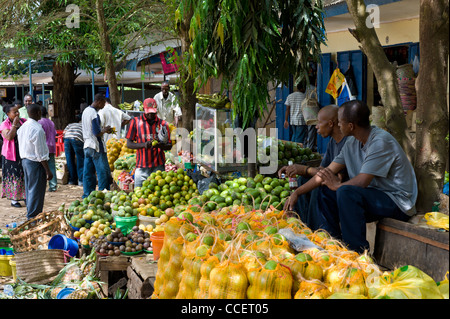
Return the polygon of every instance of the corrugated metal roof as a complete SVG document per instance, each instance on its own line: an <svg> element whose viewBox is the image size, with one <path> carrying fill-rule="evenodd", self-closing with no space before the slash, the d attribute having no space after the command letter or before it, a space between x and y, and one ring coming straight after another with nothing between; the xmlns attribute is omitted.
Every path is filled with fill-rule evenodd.
<svg viewBox="0 0 450 319"><path fill-rule="evenodd" d="M346 1L344 0L322 0L323 6L326 7L338 4Z"/></svg>

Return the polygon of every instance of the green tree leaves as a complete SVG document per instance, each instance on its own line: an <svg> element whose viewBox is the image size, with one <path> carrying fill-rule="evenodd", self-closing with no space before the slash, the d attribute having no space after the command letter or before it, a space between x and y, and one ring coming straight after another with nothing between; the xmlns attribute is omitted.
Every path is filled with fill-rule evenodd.
<svg viewBox="0 0 450 319"><path fill-rule="evenodd" d="M321 1L307 0L281 1L271 0L250 0L246 1L234 0L181 0L178 9L179 15L183 16L189 7L194 9L189 32L192 43L187 61L189 73L196 79L196 88L202 86L209 78L222 76L226 89L230 90L234 106L234 115L240 115L244 127L250 125L256 116L260 116L266 108L269 97L267 84L274 82L287 84L291 74L298 80L305 76L309 61L319 61L320 45L325 42L325 35Z"/></svg>

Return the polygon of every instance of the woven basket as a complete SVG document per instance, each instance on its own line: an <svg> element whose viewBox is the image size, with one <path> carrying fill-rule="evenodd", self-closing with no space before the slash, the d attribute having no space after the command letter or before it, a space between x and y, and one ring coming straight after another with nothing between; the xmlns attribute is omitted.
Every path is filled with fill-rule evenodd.
<svg viewBox="0 0 450 319"><path fill-rule="evenodd" d="M64 217L64 213L59 211L52 211L50 212L44 212L39 214L34 218L29 220L12 231L10 235L11 241L14 248L15 252L24 252L46 248L49 241L50 241L51 237L57 234L61 234L71 237L71 230Z"/></svg>
<svg viewBox="0 0 450 319"><path fill-rule="evenodd" d="M415 110L417 102L416 101L415 78L411 77L405 77L403 78L398 78L399 90L401 100L402 104L404 110Z"/></svg>
<svg viewBox="0 0 450 319"><path fill-rule="evenodd" d="M66 261L64 251L57 249L52 249L48 250L37 250L28 252L18 253L15 255L16 265L16 276L27 283L38 284L47 284L54 280L59 273L64 268Z"/></svg>
<svg viewBox="0 0 450 319"><path fill-rule="evenodd" d="M412 64L404 64L397 67L396 74L398 78L411 78L415 77L415 75Z"/></svg>

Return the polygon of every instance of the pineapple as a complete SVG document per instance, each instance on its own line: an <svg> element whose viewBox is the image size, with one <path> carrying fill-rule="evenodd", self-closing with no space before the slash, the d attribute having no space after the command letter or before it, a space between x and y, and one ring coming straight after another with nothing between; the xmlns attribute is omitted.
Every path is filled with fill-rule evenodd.
<svg viewBox="0 0 450 319"><path fill-rule="evenodd" d="M68 266L66 266L66 270L64 275L62 279L62 282L66 282L65 283L78 281L82 279L81 276L81 271L77 263L71 263L73 264L68 264Z"/></svg>
<svg viewBox="0 0 450 319"><path fill-rule="evenodd" d="M57 296L59 292L64 288L62 287L56 287L52 289L50 295L51 299L57 299Z"/></svg>
<svg viewBox="0 0 450 319"><path fill-rule="evenodd" d="M85 277L91 274L91 270L92 271L94 270L94 266L93 262L86 262L81 266L83 277Z"/></svg>
<svg viewBox="0 0 450 319"><path fill-rule="evenodd" d="M78 289L68 295L65 299L87 299L88 297L88 292L86 290L82 289Z"/></svg>

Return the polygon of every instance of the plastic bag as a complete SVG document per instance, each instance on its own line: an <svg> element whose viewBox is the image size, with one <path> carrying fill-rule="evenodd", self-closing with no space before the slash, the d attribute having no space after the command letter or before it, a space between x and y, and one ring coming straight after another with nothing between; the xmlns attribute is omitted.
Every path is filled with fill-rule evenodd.
<svg viewBox="0 0 450 319"><path fill-rule="evenodd" d="M446 276L445 274L444 280L441 281L437 283L438 288L442 295L445 299L449 299L449 283L448 276L449 272L447 270Z"/></svg>
<svg viewBox="0 0 450 319"><path fill-rule="evenodd" d="M291 229L287 228L283 228L278 231L278 233L284 236L289 243L290 247L294 249L294 250L298 252L303 251L309 249L316 248L320 250L324 250L321 247L316 245L312 242L304 235L296 235Z"/></svg>
<svg viewBox="0 0 450 319"><path fill-rule="evenodd" d="M202 195L204 191L208 190L209 188L209 184L211 183L215 183L219 186L220 182L216 176L215 174L211 175L211 176L198 181L197 185L197 189L198 189L200 195Z"/></svg>
<svg viewBox="0 0 450 319"><path fill-rule="evenodd" d="M374 299L444 299L435 281L428 275L414 266L408 265L397 269L390 273L385 272L380 276L369 276L366 281L366 284L369 289L369 298Z"/></svg>
<svg viewBox="0 0 450 319"><path fill-rule="evenodd" d="M307 125L316 125L317 123L318 117L318 113L320 109L318 102L316 89L315 91L315 89L311 91L303 101L301 105L302 113L304 118Z"/></svg>
<svg viewBox="0 0 450 319"><path fill-rule="evenodd" d="M441 213L435 212L429 212L431 213L426 213L424 216L425 220L427 220L427 224L434 227L444 229L448 231L449 229L449 216Z"/></svg>

